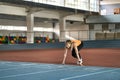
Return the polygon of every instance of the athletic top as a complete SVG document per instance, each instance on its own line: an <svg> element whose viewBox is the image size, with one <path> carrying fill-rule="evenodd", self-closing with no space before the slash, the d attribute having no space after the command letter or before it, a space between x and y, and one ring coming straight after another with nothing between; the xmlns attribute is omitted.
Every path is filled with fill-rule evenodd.
<svg viewBox="0 0 120 80"><path fill-rule="evenodd" d="M78 46L82 43L81 42L80 40L71 40L72 43L75 43L76 46Z"/></svg>

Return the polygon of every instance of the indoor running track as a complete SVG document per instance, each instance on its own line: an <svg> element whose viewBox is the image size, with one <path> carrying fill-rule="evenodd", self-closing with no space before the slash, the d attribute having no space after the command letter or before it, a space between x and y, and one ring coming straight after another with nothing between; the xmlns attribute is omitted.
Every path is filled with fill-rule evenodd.
<svg viewBox="0 0 120 80"><path fill-rule="evenodd" d="M4 61L0 61L0 80L120 80L120 68L115 68L101 67L85 66L68 65L52 64L37 63L25 62L14 62Z"/></svg>

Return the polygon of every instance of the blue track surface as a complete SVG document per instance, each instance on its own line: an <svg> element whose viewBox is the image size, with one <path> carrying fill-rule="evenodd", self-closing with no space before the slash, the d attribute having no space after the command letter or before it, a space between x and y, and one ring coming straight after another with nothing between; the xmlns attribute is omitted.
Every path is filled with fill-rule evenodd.
<svg viewBox="0 0 120 80"><path fill-rule="evenodd" d="M120 80L120 68L116 68L100 67L83 66L68 65L64 65L50 64L37 63L23 62L14 62L0 61L0 80Z"/></svg>

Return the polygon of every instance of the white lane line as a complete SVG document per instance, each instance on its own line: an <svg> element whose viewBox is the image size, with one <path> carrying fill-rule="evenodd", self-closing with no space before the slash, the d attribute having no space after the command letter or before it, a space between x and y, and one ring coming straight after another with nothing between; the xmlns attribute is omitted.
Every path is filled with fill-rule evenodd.
<svg viewBox="0 0 120 80"><path fill-rule="evenodd" d="M0 61L0 64L5 64L8 63L6 64L10 63L14 63L12 62L4 61Z"/></svg>
<svg viewBox="0 0 120 80"><path fill-rule="evenodd" d="M25 65L32 65L30 64L35 65L39 65L37 63L33 63L25 62L0 62L0 65L11 65L9 66L13 65L12 66Z"/></svg>
<svg viewBox="0 0 120 80"><path fill-rule="evenodd" d="M13 75L0 77L0 79L7 78L15 77L24 76L36 74L44 73L57 71L65 70L69 70L70 68L70 70L74 68L75 68L77 67L67 68L66 67L62 69L51 70L43 71L30 73L22 74Z"/></svg>
<svg viewBox="0 0 120 80"><path fill-rule="evenodd" d="M13 69L19 69L19 68L29 68L29 67L33 67L34 68L34 67L44 67L44 65L39 65L40 66L34 65L34 64L21 64L21 65L17 65L15 66L13 65L13 66L11 65L10 66L12 66L13 68L5 68L5 69L0 69L0 71L13 70ZM6 66L9 67L9 65ZM14 66L14 67L13 66Z"/></svg>
<svg viewBox="0 0 120 80"><path fill-rule="evenodd" d="M24 65L25 66L20 66L13 68L0 69L0 73L2 71L12 70L17 69L21 68L19 69L23 68L21 69L28 68L32 67L34 66L30 66Z"/></svg>
<svg viewBox="0 0 120 80"><path fill-rule="evenodd" d="M51 65L38 65L30 64L32 65L28 64L30 65L26 64L28 65L19 65L16 67L12 68L0 69L0 73L2 71L13 70L21 68L23 69L32 67L33 68L39 68L44 69L42 68L46 69L50 69L48 70L53 69L55 68L50 64ZM58 67L60 66L56 67L56 69L62 68L66 68L64 66L62 67Z"/></svg>
<svg viewBox="0 0 120 80"><path fill-rule="evenodd" d="M103 71L92 73L87 74L83 75L76 76L65 78L59 80L68 80L78 78L90 76L103 73L110 72L118 70L120 70L118 67L117 69L115 69Z"/></svg>
<svg viewBox="0 0 120 80"><path fill-rule="evenodd" d="M10 67L8 66L14 66L12 67L16 66L14 67L23 65L25 64L17 64L9 63L11 64L7 63L9 64L5 63L7 64L0 64L1 67L1 65L4 66L2 65L6 66Z"/></svg>
<svg viewBox="0 0 120 80"><path fill-rule="evenodd" d="M51 64L39 63L35 63L23 62L0 62L0 67L2 65L3 67L3 65L7 66L5 65L10 66L20 66L29 65L27 66L32 65L41 65L48 66L52 66L56 64ZM18 64L13 64L16 63Z"/></svg>

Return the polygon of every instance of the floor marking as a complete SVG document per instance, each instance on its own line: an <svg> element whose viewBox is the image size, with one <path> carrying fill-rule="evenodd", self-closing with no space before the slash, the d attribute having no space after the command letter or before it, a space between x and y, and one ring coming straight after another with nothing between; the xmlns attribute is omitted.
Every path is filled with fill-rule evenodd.
<svg viewBox="0 0 120 80"><path fill-rule="evenodd" d="M0 62L0 66L4 64L8 66L20 66L29 65L27 66L32 65L37 65L48 66L52 66L56 64L51 64L39 63L35 63L23 62ZM15 63L17 64L14 64ZM58 65L57 64L57 66L58 66Z"/></svg>
<svg viewBox="0 0 120 80"><path fill-rule="evenodd" d="M3 66L4 65L9 67L10 66L22 66L18 64L19 65L11 64L13 63L9 64L0 64L0 67L2 65Z"/></svg>
<svg viewBox="0 0 120 80"><path fill-rule="evenodd" d="M20 66L13 68L1 69L0 68L0 72L3 71L12 70L22 68L24 68L22 69L32 67L34 66L30 66L24 65L25 66ZM26 66L27 66L28 67L26 67Z"/></svg>
<svg viewBox="0 0 120 80"><path fill-rule="evenodd" d="M27 65L29 64L26 65L18 66L14 68L1 69L0 68L0 72L3 71L12 70L22 68L22 69L27 68L33 67L34 68L42 68L40 69L44 68L49 69L53 69L55 68L51 65L36 65L36 66L33 64L29 65L31 64ZM67 67L62 66L64 67L61 67L57 66L56 69L65 68ZM32 65L33 65L33 66L32 67ZM26 68L26 66L27 66L27 67Z"/></svg>
<svg viewBox="0 0 120 80"><path fill-rule="evenodd" d="M29 64L28 63L24 64L26 63L20 63L15 65L12 61L10 64L7 64L9 62L5 63L7 62L1 62L4 64L6 65L4 66L9 66L7 67L11 66L12 68L12 66L17 67L21 66L19 67L23 66L21 67L26 66L39 66L43 67L52 66L51 64L46 65L45 63L45 65L33 63ZM0 66L1 68L1 64L3 66L1 63L0 61Z"/></svg>
<svg viewBox="0 0 120 80"><path fill-rule="evenodd" d="M67 68L66 67L62 69L52 70L43 71L30 73L22 74L13 75L0 77L0 79L7 78L15 77L24 76L35 74L44 73L57 71L66 70L72 69L77 67Z"/></svg>
<svg viewBox="0 0 120 80"><path fill-rule="evenodd" d="M112 72L113 71L120 70L120 69L115 69L111 70L101 71L99 72L91 73L83 75L75 76L62 79L59 80L68 80L78 78L89 76L99 74L107 72Z"/></svg>

